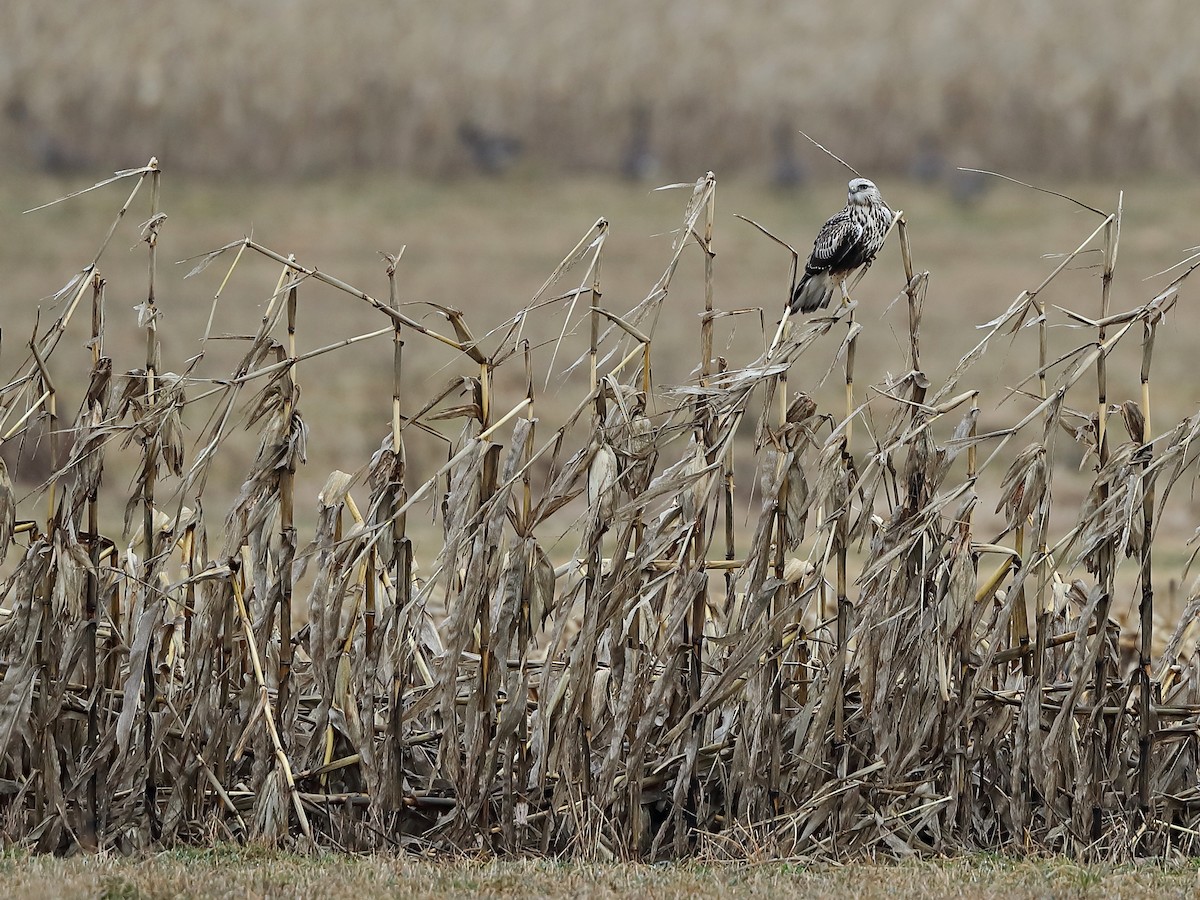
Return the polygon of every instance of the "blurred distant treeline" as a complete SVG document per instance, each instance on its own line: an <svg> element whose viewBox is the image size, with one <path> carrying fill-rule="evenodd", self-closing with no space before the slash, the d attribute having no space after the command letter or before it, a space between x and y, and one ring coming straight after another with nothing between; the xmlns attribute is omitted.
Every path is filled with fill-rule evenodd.
<svg viewBox="0 0 1200 900"><path fill-rule="evenodd" d="M498 173L517 165L536 172L611 171L632 178L690 179L705 168L801 183L815 154L794 132L802 128L865 169L933 178L957 164L1085 177L1121 172L1200 170L1200 8L1194 0L730 0L196 0L7 0L0 35L0 152L10 167L102 170L141 163L154 152L176 173L320 175L361 166L445 177L474 170Z"/></svg>

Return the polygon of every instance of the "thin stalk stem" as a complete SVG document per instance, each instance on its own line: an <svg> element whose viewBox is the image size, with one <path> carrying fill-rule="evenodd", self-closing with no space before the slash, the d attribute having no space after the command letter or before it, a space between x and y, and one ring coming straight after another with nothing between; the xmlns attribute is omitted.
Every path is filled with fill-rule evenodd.
<svg viewBox="0 0 1200 900"><path fill-rule="evenodd" d="M143 571L142 582L144 594L142 614L147 616L155 597L154 585L156 574L154 541L156 530L154 520L156 479L158 467L159 436L154 418L154 409L157 399L156 379L159 350L157 335L157 310L155 288L158 228L161 223L159 216L160 176L157 159L152 158L149 163L151 183L151 208L145 236L148 247L148 290L142 313L146 324L145 407L150 420L145 426L143 453ZM143 720L143 749L145 772L144 801L152 838L158 839L160 827L157 814L157 780L154 768L154 720L151 712L156 702L155 642L152 636L145 659L144 687L145 695L145 710Z"/></svg>
<svg viewBox="0 0 1200 900"><path fill-rule="evenodd" d="M1149 319L1144 322L1142 361L1140 375L1141 384L1142 448L1140 454L1143 483L1141 563L1139 572L1140 588L1139 628L1140 634L1138 675L1139 685L1139 735L1138 800L1143 823L1152 820L1152 735L1156 727L1152 678L1154 613L1153 562L1152 552L1155 518L1155 482L1146 478L1151 455L1150 448L1153 434L1151 422L1151 369L1156 323Z"/></svg>
<svg viewBox="0 0 1200 900"><path fill-rule="evenodd" d="M97 490L93 488L87 495L87 525L90 568L87 574L85 609L87 636L85 643L85 683L91 699L88 709L87 744L88 758L94 759L99 743L101 709L98 675L99 580L101 543L99 532L99 507ZM91 353L94 380L101 369L103 357L104 313L104 280L96 273L92 277ZM91 850L100 847L99 795L102 781L107 782L107 773L98 760L88 779L86 802L87 812L86 839ZM107 413L107 390L97 391L99 395L93 398L90 390L87 400L93 404L99 420L103 421ZM84 409L88 422L92 420L92 409ZM108 365L111 372L111 360Z"/></svg>
<svg viewBox="0 0 1200 900"><path fill-rule="evenodd" d="M1093 685L1093 701L1097 706L1102 705L1107 681L1108 654L1103 644L1108 639L1104 626L1109 617L1114 587L1116 563L1115 535L1106 539L1099 553L1099 581L1103 594L1096 610L1097 640L1103 642L1096 660ZM1106 749L1109 745L1108 732L1113 719L1101 716L1097 721L1101 732L1092 735L1090 743L1092 758L1092 802L1090 830L1093 842L1099 840L1103 833L1102 816L1105 795ZM1116 215L1109 217L1104 227L1104 265L1102 279L1100 319L1097 337L1098 346L1104 347L1107 336L1104 321L1109 316L1112 286L1120 232L1121 212L1119 207ZM1096 359L1097 387L1097 419L1096 430L1098 471L1102 471L1109 461L1107 433L1108 398L1107 373L1107 353L1099 353ZM1102 485L1100 491L1101 504L1108 500L1108 490Z"/></svg>
<svg viewBox="0 0 1200 900"><path fill-rule="evenodd" d="M278 726L281 734L288 734L284 719L290 704L290 678L293 662L292 621L293 592L292 567L296 551L297 537L294 519L296 461L291 449L291 437L294 427L295 403L299 390L296 374L297 345L298 285L294 270L285 270L292 285L287 294L287 359L290 363L281 384L283 396L284 439L288 441L284 466L279 478L280 524L280 543L276 574L279 593L279 651L277 664Z"/></svg>

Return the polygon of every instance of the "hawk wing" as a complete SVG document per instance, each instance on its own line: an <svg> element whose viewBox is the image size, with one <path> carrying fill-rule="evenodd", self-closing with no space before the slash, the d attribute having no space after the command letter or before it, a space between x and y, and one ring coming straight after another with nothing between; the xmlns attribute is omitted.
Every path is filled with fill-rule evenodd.
<svg viewBox="0 0 1200 900"><path fill-rule="evenodd" d="M854 256L861 243L864 227L860 222L854 221L847 209L830 218L822 227L815 240L813 248L805 268L807 273L813 274L817 272L845 268L845 263Z"/></svg>

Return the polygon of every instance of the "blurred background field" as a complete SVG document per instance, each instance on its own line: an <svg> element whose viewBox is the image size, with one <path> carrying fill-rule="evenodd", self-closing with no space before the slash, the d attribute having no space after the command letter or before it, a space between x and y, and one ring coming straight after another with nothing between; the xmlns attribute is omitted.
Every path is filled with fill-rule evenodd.
<svg viewBox="0 0 1200 900"><path fill-rule="evenodd" d="M794 148L787 136L796 127L818 134L871 172L929 169L935 157L1078 178L1141 170L1192 171L1200 160L1200 115L1195 52L1200 23L1189 0L1012 0L919 0L902 4L768 0L689 3L684 0L501 0L484 4L460 0L365 0L335 5L312 0L196 3L123 0L103 5L10 0L0 41L0 94L11 129L5 154L60 168L114 165L157 155L175 170L216 174L315 176L366 166L443 176L467 172L478 162L502 168L517 141L520 162L539 173L617 170L643 135L651 160L674 177L708 169L767 177Z"/></svg>

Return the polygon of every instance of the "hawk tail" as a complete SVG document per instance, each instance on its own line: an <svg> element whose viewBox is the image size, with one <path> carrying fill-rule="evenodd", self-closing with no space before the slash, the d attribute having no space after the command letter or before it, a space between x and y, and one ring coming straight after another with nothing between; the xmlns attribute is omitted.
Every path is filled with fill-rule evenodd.
<svg viewBox="0 0 1200 900"><path fill-rule="evenodd" d="M808 313L827 307L831 300L834 292L833 281L828 271L822 271L810 274L806 273L794 290L789 307L789 314L802 313Z"/></svg>

